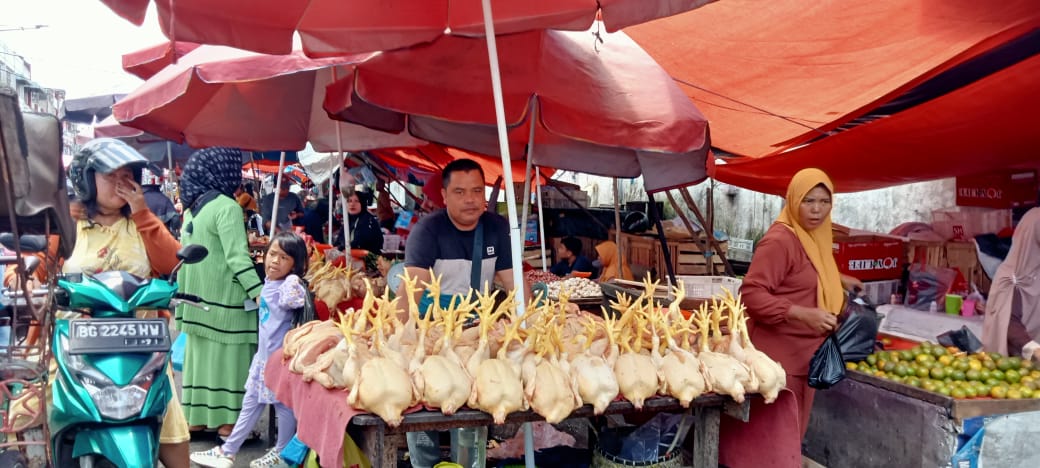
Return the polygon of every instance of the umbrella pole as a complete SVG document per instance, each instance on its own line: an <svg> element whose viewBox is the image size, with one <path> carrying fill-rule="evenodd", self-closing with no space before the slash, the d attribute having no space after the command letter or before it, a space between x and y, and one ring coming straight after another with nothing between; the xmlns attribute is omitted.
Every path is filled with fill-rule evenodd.
<svg viewBox="0 0 1040 468"><path fill-rule="evenodd" d="M496 115L496 123L507 196L507 208L511 231L511 252L513 279L516 295L518 316L522 317L525 313L526 299L526 289L523 279L521 255L521 236L517 218L516 205L505 119L503 97L492 13L490 0L482 0L482 7ZM533 430L530 423L524 423L524 432L525 464L527 468L534 468L534 451Z"/></svg>
<svg viewBox="0 0 1040 468"><path fill-rule="evenodd" d="M539 233L542 270L544 272L548 271L546 255L546 244L544 226L544 221L542 200L541 191L541 170L539 166L535 166L536 199L537 203L539 224Z"/></svg>
<svg viewBox="0 0 1040 468"><path fill-rule="evenodd" d="M331 176L329 179L329 186L328 193L326 196L328 207L328 214L327 235L326 239L329 244L331 244L333 235L332 231L333 227L333 212L334 214L333 205L334 205L332 197L333 192L333 179Z"/></svg>
<svg viewBox="0 0 1040 468"><path fill-rule="evenodd" d="M617 261L619 266L618 275L619 278L623 278L623 268L627 263L622 251L620 216L620 207L619 182L616 176L612 180L614 207L614 219L615 241L617 252ZM638 280L638 278L633 278L634 280Z"/></svg>
<svg viewBox="0 0 1040 468"><path fill-rule="evenodd" d="M272 239L278 228L278 213L280 193L282 182L282 173L285 161L286 154L283 150L280 155L278 171L276 177L275 194L273 198L271 218L271 227L270 225L269 233Z"/></svg>
<svg viewBox="0 0 1040 468"><path fill-rule="evenodd" d="M337 143L337 152L339 156L340 166L339 165L340 175L340 193L339 197L342 211L343 223L342 227L345 241L344 248L344 253L349 253L351 246L351 234L349 228L349 214L346 199L343 194L342 185L343 178L347 175L344 170L345 162L345 157L343 153L342 133L339 121L334 121ZM333 82L338 81L338 74L334 65L330 70ZM331 233L331 207L330 209L330 231ZM330 244L332 243L330 234Z"/></svg>
<svg viewBox="0 0 1040 468"><path fill-rule="evenodd" d="M527 162L524 167L523 174L523 214L520 218L521 243L527 246L527 218L530 207L530 174L531 160L535 155L535 123L538 122L538 106L531 104L530 115L530 130L527 134ZM545 268L545 242L543 239L542 244L542 267ZM513 172L513 167L511 164L508 171ZM502 172L506 172L506 168L502 166Z"/></svg>
<svg viewBox="0 0 1040 468"><path fill-rule="evenodd" d="M526 236L526 230L529 212L530 203L530 199L532 163L534 146L535 124L537 120L537 106L532 105L532 112L530 120L530 127L526 158L524 187L523 192L522 216L520 225L522 233ZM511 166L506 166L510 168L507 170L511 171ZM526 245L526 239L524 239L524 245ZM507 171L506 167L502 168Z"/></svg>
<svg viewBox="0 0 1040 468"><path fill-rule="evenodd" d="M511 252L514 287L517 291L516 296L518 313L520 317L525 313L526 297L522 272L520 228L518 222L515 193L511 168L511 163L504 111L503 95L501 81L500 72L490 0L482 0L483 13L496 115L496 123L505 184L509 222L511 231ZM528 462L533 465L533 457Z"/></svg>

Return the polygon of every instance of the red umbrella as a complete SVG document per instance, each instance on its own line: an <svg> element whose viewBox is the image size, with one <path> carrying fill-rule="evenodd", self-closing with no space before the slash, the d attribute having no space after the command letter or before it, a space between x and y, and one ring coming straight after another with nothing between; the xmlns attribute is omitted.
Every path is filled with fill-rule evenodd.
<svg viewBox="0 0 1040 468"><path fill-rule="evenodd" d="M605 34L601 44L589 33L540 30L498 37L500 48L511 52L501 58L504 110L512 153L522 154L531 137L534 122L532 163L539 165L615 177L636 177L643 174L648 190L661 190L703 181L708 144L707 120L664 70L623 33ZM381 54L355 66L354 73L329 86L324 109L344 120L395 133L406 131L422 139L490 155L500 155L495 129L495 112L487 103L492 93L487 52L483 39L446 36L428 44Z"/></svg>
<svg viewBox="0 0 1040 468"><path fill-rule="evenodd" d="M177 142L186 142L193 147L232 146L250 150L300 150L309 142L317 151L358 150L397 146L411 146L422 143L405 135L393 135L350 124L344 125L330 120L321 108L324 86L332 81L333 73L347 74L355 64L366 59L369 55L345 56L311 60L298 51L287 55L266 55L218 46L203 46L182 57L178 62L162 70L116 104L112 110L119 122Z"/></svg>
<svg viewBox="0 0 1040 468"><path fill-rule="evenodd" d="M305 52L313 56L321 56L394 49L430 41L446 34L465 36L483 36L485 32L480 0L349 0L177 0L155 2L164 33L173 40L225 45L268 53L283 54L292 51L293 34L299 32ZM495 2L494 28L498 35L540 29L585 30L600 15L609 31L694 9L714 0L516 0ZM119 15L139 25L143 23L149 0L101 0Z"/></svg>
<svg viewBox="0 0 1040 468"><path fill-rule="evenodd" d="M407 168L416 168L425 172L440 173L444 166L454 160L464 158L471 159L479 163L482 167L487 185L492 185L503 176L501 161L498 156L490 156L460 149L436 144L431 144L423 146L410 148L393 148L374 150L367 153L373 157L385 163L400 169ZM523 180L525 176L525 165L523 161L517 159L512 165L512 173L515 180ZM543 185L555 170L542 167L540 171L542 178Z"/></svg>
<svg viewBox="0 0 1040 468"><path fill-rule="evenodd" d="M198 43L184 42L170 42L162 43L133 52L122 55L122 66L125 71L146 80L168 65L174 63L186 54L199 47Z"/></svg>

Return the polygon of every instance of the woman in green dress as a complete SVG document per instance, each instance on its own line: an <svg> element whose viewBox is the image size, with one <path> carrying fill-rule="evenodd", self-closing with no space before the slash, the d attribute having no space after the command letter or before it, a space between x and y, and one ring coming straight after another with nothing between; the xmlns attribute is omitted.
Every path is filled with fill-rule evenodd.
<svg viewBox="0 0 1040 468"><path fill-rule="evenodd" d="M257 299L263 285L249 255L246 233L242 223L243 212L233 195L241 180L241 150L226 148L208 148L195 152L186 164L181 181L181 200L185 208L181 244L201 244L209 250L209 255L200 263L184 266L178 278L182 292L198 296L209 311L187 305L178 306L175 316L177 328L187 335L183 368L183 406L188 423L193 430L216 427L221 436L229 434L241 409L251 358L257 346L257 313L255 308L246 306L247 300Z"/></svg>

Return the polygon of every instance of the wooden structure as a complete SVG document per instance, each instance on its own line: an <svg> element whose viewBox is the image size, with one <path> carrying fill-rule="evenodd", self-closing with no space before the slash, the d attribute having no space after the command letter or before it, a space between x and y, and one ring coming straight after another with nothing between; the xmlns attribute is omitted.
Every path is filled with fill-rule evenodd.
<svg viewBox="0 0 1040 468"><path fill-rule="evenodd" d="M656 236L646 235L622 234L622 248L633 271L656 271L660 277L666 269L666 260L670 261L674 272L678 275L726 275L725 265L723 257L709 252L713 252L708 239L704 237L676 239L669 239L669 255L667 260L663 254L660 242ZM722 240L719 244L719 252L725 253L728 244Z"/></svg>
<svg viewBox="0 0 1040 468"><path fill-rule="evenodd" d="M890 467L922 467L949 466L958 444L958 436L964 431L963 422L969 418L1040 410L1040 399L1000 400L986 398L956 399L856 371L848 371L846 379L831 389L817 392L811 419L805 441L806 455L825 466Z"/></svg>
<svg viewBox="0 0 1040 468"><path fill-rule="evenodd" d="M406 415L401 425L395 428L388 428L380 417L369 414L361 414L353 417L347 431L365 454L374 467L396 467L398 449L406 446L405 434L412 431L435 430L446 430L452 428L486 426L493 424L491 416L484 412L473 410L462 410L451 416L446 416L439 412L422 411ZM641 410L636 410L629 401L615 401L606 409L606 414L648 413L690 411L695 417L692 433L693 466L718 466L718 444L720 416L724 413L747 422L749 403L737 404L729 397L709 393L692 402L689 409L683 409L675 398L667 397L655 397L647 400ZM541 421L542 417L531 411L511 413L507 418L506 423ZM584 405L570 415L568 419L593 417L591 405Z"/></svg>

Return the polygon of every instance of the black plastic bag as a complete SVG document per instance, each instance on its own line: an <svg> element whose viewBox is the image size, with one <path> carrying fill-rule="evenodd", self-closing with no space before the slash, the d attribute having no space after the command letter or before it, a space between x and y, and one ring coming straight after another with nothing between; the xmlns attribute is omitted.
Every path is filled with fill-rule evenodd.
<svg viewBox="0 0 1040 468"><path fill-rule="evenodd" d="M842 322L836 334L842 355L847 362L858 362L863 360L874 351L877 336L880 323L875 307L862 298L855 297L850 295L846 299L842 314Z"/></svg>
<svg viewBox="0 0 1040 468"><path fill-rule="evenodd" d="M974 353L980 350L983 346L981 342L975 334L966 326L963 326L958 330L951 330L942 334L937 337L938 343L944 346L954 346L963 352Z"/></svg>
<svg viewBox="0 0 1040 468"><path fill-rule="evenodd" d="M830 334L814 354L810 362L808 377L808 386L817 389L827 389L843 380L846 374L845 364L837 338L836 334Z"/></svg>
<svg viewBox="0 0 1040 468"><path fill-rule="evenodd" d="M301 283L305 289L305 302L303 306L299 308L293 309L292 324L291 326L294 328L306 323L318 319L315 306L313 293L310 288L306 280L300 279Z"/></svg>

